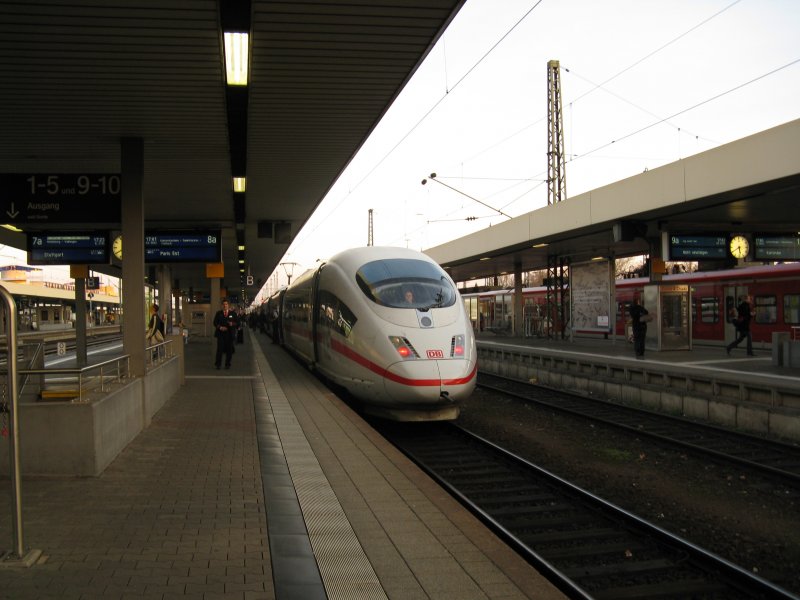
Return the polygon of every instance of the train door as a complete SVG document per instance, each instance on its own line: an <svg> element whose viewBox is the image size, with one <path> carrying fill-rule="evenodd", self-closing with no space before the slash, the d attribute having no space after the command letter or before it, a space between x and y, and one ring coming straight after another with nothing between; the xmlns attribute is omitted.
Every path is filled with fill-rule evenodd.
<svg viewBox="0 0 800 600"><path fill-rule="evenodd" d="M737 307L748 293L748 286L724 286L724 305L726 325L724 329L724 342L727 346L736 340L736 329L732 323L732 319L737 316Z"/></svg>
<svg viewBox="0 0 800 600"><path fill-rule="evenodd" d="M318 338L319 326L321 318L319 313L321 307L319 286L320 278L324 265L323 265L315 272L312 285L310 315L311 321L311 332L312 354L313 363L318 363L320 359L319 352L320 341ZM326 345L326 348L330 348L330 328L322 327L327 333L327 339L323 341Z"/></svg>

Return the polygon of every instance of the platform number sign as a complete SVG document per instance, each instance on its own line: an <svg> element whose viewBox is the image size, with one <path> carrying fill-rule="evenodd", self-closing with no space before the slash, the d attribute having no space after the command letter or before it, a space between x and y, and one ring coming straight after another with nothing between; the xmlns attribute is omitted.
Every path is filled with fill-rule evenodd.
<svg viewBox="0 0 800 600"><path fill-rule="evenodd" d="M65 174L43 173L13 173L0 175L0 213L5 221L12 224L89 223L119 223L121 218L121 175L112 173L73 173Z"/></svg>

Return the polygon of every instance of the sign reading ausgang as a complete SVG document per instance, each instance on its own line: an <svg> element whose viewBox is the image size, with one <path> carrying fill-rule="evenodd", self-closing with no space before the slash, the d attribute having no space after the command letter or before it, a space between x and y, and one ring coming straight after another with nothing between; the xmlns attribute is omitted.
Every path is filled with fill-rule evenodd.
<svg viewBox="0 0 800 600"><path fill-rule="evenodd" d="M28 264L33 265L105 264L109 263L109 241L107 232L63 232L59 233L28 233Z"/></svg>
<svg viewBox="0 0 800 600"><path fill-rule="evenodd" d="M30 174L0 174L0 217L3 222L14 224L36 223L40 224L57 223L119 223L121 219L121 178L119 174L50 174L46 173Z"/></svg>

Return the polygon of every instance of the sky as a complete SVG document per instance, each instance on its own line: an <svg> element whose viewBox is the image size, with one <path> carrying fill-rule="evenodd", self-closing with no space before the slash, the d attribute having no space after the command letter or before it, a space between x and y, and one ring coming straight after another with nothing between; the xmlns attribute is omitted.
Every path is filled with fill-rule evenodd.
<svg viewBox="0 0 800 600"><path fill-rule="evenodd" d="M800 0L467 0L457 16L289 248L282 262L291 263L294 276L343 249L367 244L369 209L373 209L374 244L425 250L508 219L547 206L547 62L559 60L568 198L770 128L800 118ZM277 268L278 284L285 284L287 268ZM457 192L429 179L431 172Z"/></svg>

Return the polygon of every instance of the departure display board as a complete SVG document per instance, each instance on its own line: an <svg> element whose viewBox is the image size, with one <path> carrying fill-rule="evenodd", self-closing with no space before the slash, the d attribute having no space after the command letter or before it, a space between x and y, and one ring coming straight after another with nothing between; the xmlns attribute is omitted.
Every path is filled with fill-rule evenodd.
<svg viewBox="0 0 800 600"><path fill-rule="evenodd" d="M703 234L670 234L668 240L669 260L678 261L687 261L719 259L726 259L728 255L728 239L727 235Z"/></svg>
<svg viewBox="0 0 800 600"><path fill-rule="evenodd" d="M754 259L766 261L795 260L800 260L800 235L796 234L756 234L754 237Z"/></svg>
<svg viewBox="0 0 800 600"><path fill-rule="evenodd" d="M221 230L206 230L204 231L145 231L145 262L154 263L187 262L200 262L217 263L221 261Z"/></svg>
<svg viewBox="0 0 800 600"><path fill-rule="evenodd" d="M28 264L33 265L109 264L109 236L107 232L41 232L28 234Z"/></svg>

